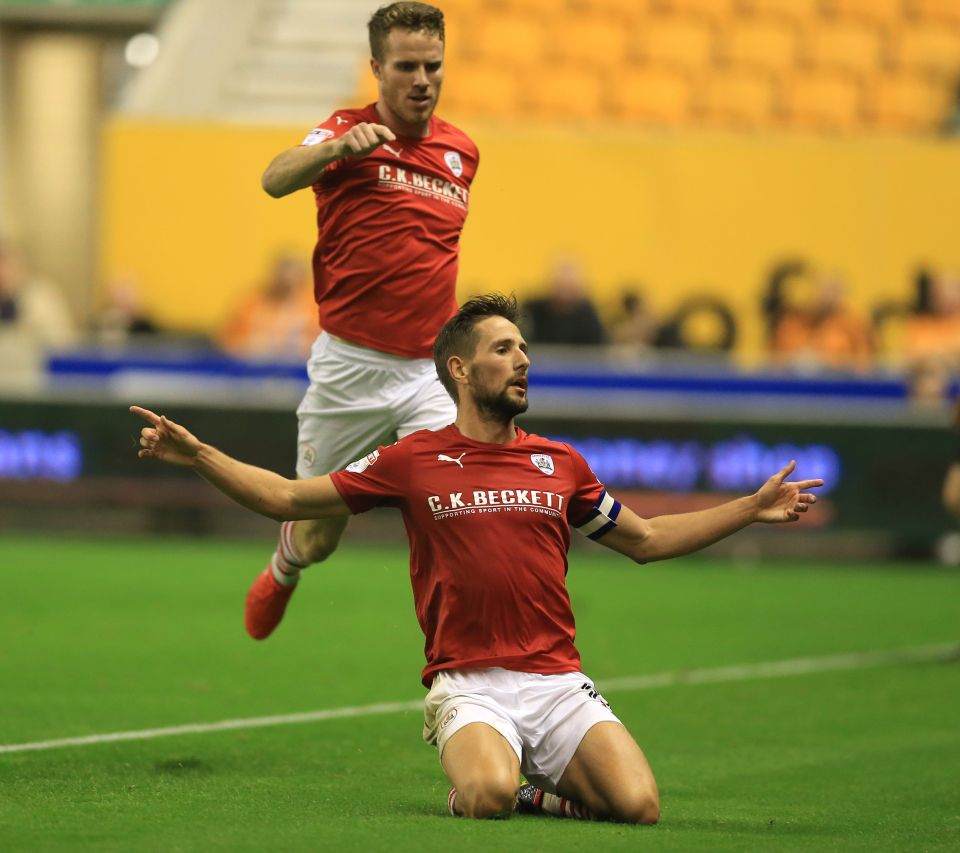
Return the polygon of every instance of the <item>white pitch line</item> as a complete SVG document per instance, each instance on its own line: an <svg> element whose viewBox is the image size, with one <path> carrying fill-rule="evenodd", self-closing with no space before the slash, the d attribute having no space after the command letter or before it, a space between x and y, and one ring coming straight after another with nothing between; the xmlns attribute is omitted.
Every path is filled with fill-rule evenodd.
<svg viewBox="0 0 960 853"><path fill-rule="evenodd" d="M960 660L960 645L952 643L886 650L789 659L777 661L667 672L658 674L604 680L602 684L604 692L640 690L679 686L744 681L897 665L953 661ZM359 717L422 710L423 699L408 701L380 703L289 714L227 720L131 731L107 733L17 744L0 744L0 753L14 753L173 736L316 722L332 719Z"/></svg>

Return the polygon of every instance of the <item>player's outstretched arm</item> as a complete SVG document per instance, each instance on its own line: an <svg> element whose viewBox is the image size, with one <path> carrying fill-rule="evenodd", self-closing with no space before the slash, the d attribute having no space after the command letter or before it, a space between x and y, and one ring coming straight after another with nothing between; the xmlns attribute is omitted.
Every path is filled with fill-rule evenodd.
<svg viewBox="0 0 960 853"><path fill-rule="evenodd" d="M241 462L202 442L182 426L149 410L132 405L129 410L151 424L141 430L139 457L156 459L171 464L191 468L222 492L239 504L260 514L281 521L348 515L349 511L329 477L325 476L303 480L290 480L270 471Z"/></svg>
<svg viewBox="0 0 960 853"><path fill-rule="evenodd" d="M366 156L384 143L396 140L395 135L387 126L373 123L358 123L338 138L314 145L297 146L282 152L273 159L263 174L261 181L263 189L272 197L279 198L314 184L328 165L346 157Z"/></svg>
<svg viewBox="0 0 960 853"><path fill-rule="evenodd" d="M599 540L603 544L640 562L659 560L697 551L724 538L754 522L771 523L796 522L817 500L808 490L823 485L821 478L790 482L786 479L797 466L792 460L787 466L769 478L756 493L698 512L659 516L648 520L641 518L624 506L617 520L617 526Z"/></svg>

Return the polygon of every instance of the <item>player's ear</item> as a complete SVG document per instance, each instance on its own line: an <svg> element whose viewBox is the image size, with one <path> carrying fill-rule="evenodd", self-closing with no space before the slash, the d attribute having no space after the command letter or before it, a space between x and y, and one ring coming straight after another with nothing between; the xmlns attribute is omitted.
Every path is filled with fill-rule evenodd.
<svg viewBox="0 0 960 853"><path fill-rule="evenodd" d="M370 62L370 67L374 76L378 82L381 80L381 65L375 57L371 57Z"/></svg>
<svg viewBox="0 0 960 853"><path fill-rule="evenodd" d="M447 364L447 368L453 380L459 384L467 383L467 373L466 362L462 357L454 355L449 357Z"/></svg>

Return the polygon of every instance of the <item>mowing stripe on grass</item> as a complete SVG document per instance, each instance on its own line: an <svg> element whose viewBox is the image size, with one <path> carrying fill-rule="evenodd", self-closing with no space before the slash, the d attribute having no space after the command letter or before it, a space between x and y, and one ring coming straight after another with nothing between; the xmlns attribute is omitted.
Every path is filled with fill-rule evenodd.
<svg viewBox="0 0 960 853"><path fill-rule="evenodd" d="M650 675L609 679L602 683L604 692L641 690L677 686L732 682L897 665L960 661L960 645L952 643L886 650L790 659L777 661L668 672ZM0 745L0 753L13 753L182 735L316 722L332 719L389 714L423 709L422 699L408 701L390 702L288 714L91 735L25 743Z"/></svg>

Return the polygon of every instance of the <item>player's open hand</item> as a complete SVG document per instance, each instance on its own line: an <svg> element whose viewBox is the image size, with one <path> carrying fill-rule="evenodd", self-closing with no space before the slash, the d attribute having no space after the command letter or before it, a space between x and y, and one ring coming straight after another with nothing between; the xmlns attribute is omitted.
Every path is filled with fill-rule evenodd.
<svg viewBox="0 0 960 853"><path fill-rule="evenodd" d="M361 122L353 126L340 137L344 157L360 157L368 155L384 143L393 141L397 138L389 128L381 124Z"/></svg>
<svg viewBox="0 0 960 853"><path fill-rule="evenodd" d="M129 410L147 421L151 426L142 428L140 442L141 448L138 453L139 458L153 458L172 464L184 466L192 465L202 445L199 440L183 427L149 410L136 406L131 406Z"/></svg>
<svg viewBox="0 0 960 853"><path fill-rule="evenodd" d="M794 522L816 502L816 496L805 490L823 485L823 479L811 479L788 483L786 479L796 468L796 461L792 460L784 468L768 479L755 495L758 510L757 521L768 523Z"/></svg>

